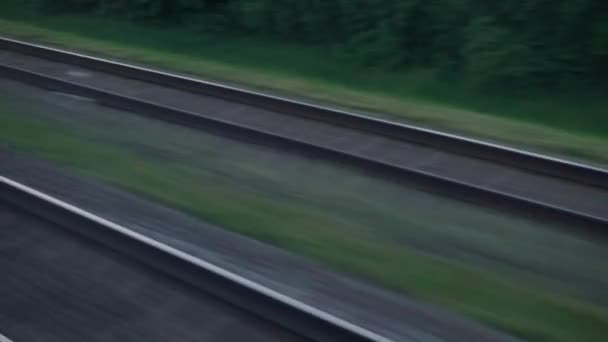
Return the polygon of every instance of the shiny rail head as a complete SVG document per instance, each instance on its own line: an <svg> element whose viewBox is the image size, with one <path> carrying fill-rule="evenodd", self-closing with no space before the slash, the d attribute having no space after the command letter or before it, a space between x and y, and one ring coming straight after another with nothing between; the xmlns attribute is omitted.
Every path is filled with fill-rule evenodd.
<svg viewBox="0 0 608 342"><path fill-rule="evenodd" d="M371 122L398 127L449 139L460 142L468 143L550 162L578 168L604 174L608 178L608 169L604 169L599 167L557 157L542 154L522 149L442 131L398 122L385 119L372 117L340 109L322 106L306 101L296 100L220 83L208 81L196 78L118 61L65 50L41 44L26 42L6 37L0 36L0 44L1 42L67 55L78 58L140 71L186 81L252 95L267 99L334 113L336 114L353 117Z"/></svg>
<svg viewBox="0 0 608 342"><path fill-rule="evenodd" d="M377 342L392 342L392 340L321 310L290 297L208 262L134 231L64 201L6 177L0 175L0 184L32 196L53 206L77 215L95 223L171 255L198 267L203 271L212 273L254 291L259 294L280 302L300 311L340 328L358 335L367 340ZM3 340L0 334L0 342L13 342L10 340Z"/></svg>
<svg viewBox="0 0 608 342"><path fill-rule="evenodd" d="M0 342L12 342L14 341L8 338L2 334L0 332Z"/></svg>

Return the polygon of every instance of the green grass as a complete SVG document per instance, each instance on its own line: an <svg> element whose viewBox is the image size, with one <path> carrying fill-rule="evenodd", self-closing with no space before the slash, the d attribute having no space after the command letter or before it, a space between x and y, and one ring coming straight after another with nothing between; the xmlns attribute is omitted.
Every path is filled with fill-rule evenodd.
<svg viewBox="0 0 608 342"><path fill-rule="evenodd" d="M301 97L357 110L371 111L379 115L524 147L552 152L604 163L608 162L608 99L593 92L575 91L557 94L534 94L522 92L516 96L481 95L464 86L446 81L439 82L431 70L406 73L390 73L371 70L362 70L341 57L319 48L296 45L288 42L276 42L254 37L231 37L168 27L150 27L97 17L59 16L40 17L24 11L14 9L0 14L0 32L5 35L27 39L201 76L212 79L236 83L277 93ZM10 8L11 0L3 6Z"/></svg>
<svg viewBox="0 0 608 342"><path fill-rule="evenodd" d="M91 119L68 115L65 121L27 113L12 103L17 100L5 98L0 103L0 144L26 151L173 206L221 226L315 259L333 268L361 276L383 285L465 314L520 336L539 341L603 341L608 334L608 313L591 303L541 290L519 279L498 274L492 270L420 252L398 241L395 234L417 229L432 230L432 226L422 226L416 222L423 220L424 209L410 209L406 203L393 202L377 194L403 191L376 181L366 180L347 171L299 163L294 159L287 165L296 164L291 172L283 166L263 164L269 157L266 152L258 155L245 148L222 145L222 152L218 153L213 139L196 140L198 148L186 156L188 160L200 158L205 166L187 165L180 160L174 160L170 144L163 144L158 130L134 121L133 126L140 127L141 141L152 141L148 135L157 136L156 143L162 146L158 153L136 152L142 149L127 129L94 122L84 125L74 122ZM460 208L460 215L495 224L482 233L484 240L496 228L518 222L502 219ZM456 229L458 219L448 217L437 229L437 235ZM357 197L353 189L339 190L349 184L372 189L365 198ZM450 211L440 202L433 199L436 208L425 208L431 211L439 210L442 215L427 213L438 218ZM391 215L404 215L393 232L390 227ZM501 242L508 243L509 234L499 233ZM568 240L567 246L576 246L576 241ZM193 132L194 139L200 139L200 132ZM174 133L187 140L187 133ZM324 180L335 185L330 190ZM534 245L532 249L539 250L545 247ZM416 200L424 202L421 193ZM311 200L313 194L321 199ZM390 214L381 212L386 207ZM524 226L523 231L534 230Z"/></svg>

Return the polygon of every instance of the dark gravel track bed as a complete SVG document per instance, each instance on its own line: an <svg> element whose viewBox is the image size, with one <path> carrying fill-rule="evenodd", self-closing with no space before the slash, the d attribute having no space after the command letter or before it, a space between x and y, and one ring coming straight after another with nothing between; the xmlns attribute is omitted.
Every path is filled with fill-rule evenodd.
<svg viewBox="0 0 608 342"><path fill-rule="evenodd" d="M68 232L55 225L34 217L13 207L0 203L0 271L2 275L0 283L0 332L15 341L243 341L301 341L297 337L230 305L102 246Z"/></svg>

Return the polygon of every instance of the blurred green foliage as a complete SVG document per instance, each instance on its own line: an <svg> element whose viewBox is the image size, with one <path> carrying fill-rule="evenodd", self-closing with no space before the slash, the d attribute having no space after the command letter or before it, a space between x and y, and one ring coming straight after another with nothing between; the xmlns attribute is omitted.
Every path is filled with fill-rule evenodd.
<svg viewBox="0 0 608 342"><path fill-rule="evenodd" d="M497 1L473 0L165 0L31 0L42 11L76 11L115 16L125 16L131 19L231 33L248 34L322 46L362 66L391 71L430 69L444 76L458 77L480 86L540 88L599 86L608 75L608 2L601 0L509 0Z"/></svg>

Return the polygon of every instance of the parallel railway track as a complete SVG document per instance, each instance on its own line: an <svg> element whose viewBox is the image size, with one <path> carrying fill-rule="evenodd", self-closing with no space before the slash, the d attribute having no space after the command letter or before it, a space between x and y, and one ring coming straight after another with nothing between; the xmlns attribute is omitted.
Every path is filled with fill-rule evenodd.
<svg viewBox="0 0 608 342"><path fill-rule="evenodd" d="M0 63L0 75L39 86L95 99L103 103L169 121L196 127L254 142L292 150L349 164L390 178L449 196L487 206L571 225L596 234L606 234L608 225L608 196L608 171L598 168L430 130L362 116L176 75L9 39L1 38L0 49L37 58L61 63L59 70L66 65L73 65L100 73L101 80L98 87L93 81L81 81L76 78L64 77L56 72L48 72L49 65L29 67L39 62L35 60L22 62L18 57L8 55L7 63ZM425 146L441 152L448 151L459 159L444 170L437 171L432 167L417 167L416 162L417 155L394 158L390 155L377 157L363 147L357 149L341 145L333 129L346 128L361 140L382 138L379 144L395 144L395 151L399 153L398 147ZM247 122L247 114L236 116L210 114L198 111L196 95L223 99L223 105L241 110L244 104L248 108L263 108L265 115L292 116L305 119L296 122L301 124L322 123L318 131L329 130L326 136L304 135L293 128L289 131L270 123ZM178 102L168 103L134 93L126 94L121 90L114 90L112 83L120 79L116 75L128 82L150 83L160 85L153 91L171 93L173 88L185 91L178 95L194 103L189 106ZM512 187L499 180L482 181L463 173L451 175L456 168L465 169L478 161L482 164L478 169L479 177L491 177L487 171L497 169L497 175L515 173ZM534 189L537 182L543 183L543 189ZM556 192L560 199L550 193ZM122 88L128 89L129 83Z"/></svg>
<svg viewBox="0 0 608 342"><path fill-rule="evenodd" d="M595 186L608 187L608 171L595 167L548 156L437 131L357 114L242 89L123 63L93 57L11 39L0 37L0 48L89 68L174 88L256 106L289 115L295 115L378 134L465 154L545 174Z"/></svg>

